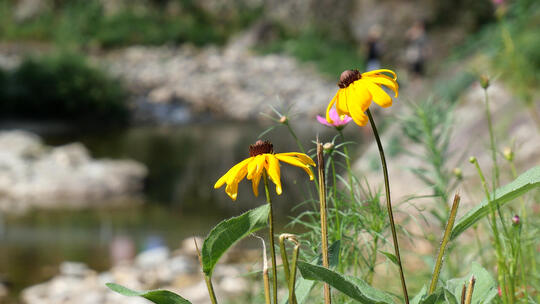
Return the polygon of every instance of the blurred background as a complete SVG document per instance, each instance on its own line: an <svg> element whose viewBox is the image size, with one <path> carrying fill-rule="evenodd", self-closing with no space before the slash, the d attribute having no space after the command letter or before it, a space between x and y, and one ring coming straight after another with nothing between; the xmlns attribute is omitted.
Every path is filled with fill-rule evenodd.
<svg viewBox="0 0 540 304"><path fill-rule="evenodd" d="M0 0L0 303L109 303L103 283L122 276L136 276L132 270L102 272L135 258L140 268L160 261L174 263L179 272L197 265L193 260L171 260L172 252L188 237L205 235L215 222L264 202L262 197L254 199L246 182L241 185L238 202L231 202L222 189L213 191L213 183L235 163L248 156L247 149L265 129L273 128L262 137L272 140L277 152L299 151L287 128L267 117L280 118L271 106L287 117L303 143L310 148L317 134L328 142L335 132L317 123L314 115L321 114L335 91L339 74L346 69L370 70L380 68L397 70L400 87L400 98L386 115L384 130L399 124L394 118L403 114L405 102L434 98L440 101L439 114L458 107L462 109L455 142L472 152L470 130L486 131L481 120L482 96L477 80L481 74L490 76L499 131L523 145L522 167L539 162L537 145L533 139L538 137L538 89L540 70L540 3L532 0L480 0L476 1L320 0L288 1L264 0ZM301 172L284 167L286 194L276 200L279 213L287 213L310 192ZM155 272L156 280L134 282L131 287L191 286L198 280ZM354 154L359 160L371 143L370 134L349 126L345 135L360 144L354 146ZM405 150L403 135L390 136L390 153L393 158ZM93 292L84 301L76 297L75 278L86 278L81 290ZM365 167L377 169L377 157L364 157ZM28 288L54 278L56 283ZM140 252L154 252L141 257Z"/></svg>

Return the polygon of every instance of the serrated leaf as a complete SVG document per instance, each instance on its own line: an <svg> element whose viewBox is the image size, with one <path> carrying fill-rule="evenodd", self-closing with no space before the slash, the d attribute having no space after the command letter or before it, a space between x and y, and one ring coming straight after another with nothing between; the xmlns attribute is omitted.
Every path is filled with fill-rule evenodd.
<svg viewBox="0 0 540 304"><path fill-rule="evenodd" d="M392 262L396 265L398 265L397 257L395 255L388 252L381 251L379 250L380 253L384 255Z"/></svg>
<svg viewBox="0 0 540 304"><path fill-rule="evenodd" d="M214 227L204 241L201 252L202 256L203 272L210 277L214 268L221 256L234 244L248 235L258 230L267 226L267 221L270 208L268 204L264 205L246 212L241 215L221 222Z"/></svg>
<svg viewBox="0 0 540 304"><path fill-rule="evenodd" d="M312 280L307 280L302 277L298 277L296 281L295 288L295 292L298 304L304 303L307 299L316 282ZM340 240L338 240L329 247L329 263L330 267L334 267L338 264L339 260L340 248ZM317 258L312 261L313 263L317 262L318 265L322 265L322 254L320 254L318 258ZM288 304L288 300L286 297L281 303Z"/></svg>
<svg viewBox="0 0 540 304"><path fill-rule="evenodd" d="M113 283L107 283L106 285L109 289L125 296L137 296L145 298L150 301L157 304L191 304L191 302L185 299L177 294L170 291L164 290L160 290L144 291L140 292L132 290L121 285Z"/></svg>
<svg viewBox="0 0 540 304"><path fill-rule="evenodd" d="M376 289L370 286L365 282L360 279L344 276L332 270L319 266L299 261L298 266L302 275L306 279L320 281L327 283L335 289L340 291L351 298L362 303L374 304L379 303L387 303L389 304L394 303L392 297L384 292Z"/></svg>
<svg viewBox="0 0 540 304"><path fill-rule="evenodd" d="M497 189L495 192L496 197L491 203L492 207L496 209L497 205L501 206L533 189L540 187L540 166L536 166L517 177L515 180L504 186ZM490 206L486 198L481 203L459 219L453 229L451 236L451 240L454 239L485 216L490 213Z"/></svg>
<svg viewBox="0 0 540 304"><path fill-rule="evenodd" d="M479 264L473 261L471 272L466 276L462 278L452 279L447 282L446 287L448 290L453 291L457 302L461 293L463 284L467 284L473 274L476 280L471 303L474 304L489 303L497 294L497 286L495 282L487 270L486 270Z"/></svg>

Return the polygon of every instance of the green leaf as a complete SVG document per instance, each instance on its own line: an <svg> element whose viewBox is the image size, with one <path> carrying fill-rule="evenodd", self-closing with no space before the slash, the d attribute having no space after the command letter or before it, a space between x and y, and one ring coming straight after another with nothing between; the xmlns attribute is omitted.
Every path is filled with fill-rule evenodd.
<svg viewBox="0 0 540 304"><path fill-rule="evenodd" d="M154 303L159 304L191 304L191 302L176 294L170 291L164 290L157 290L138 292L117 284L113 283L106 283L106 286L113 291L126 296L139 296L147 299Z"/></svg>
<svg viewBox="0 0 540 304"><path fill-rule="evenodd" d="M453 291L457 302L461 295L463 283L468 285L469 280L473 274L476 280L471 303L475 304L488 303L497 295L497 286L495 282L487 270L485 270L482 266L475 262L473 262L471 272L465 277L456 279L452 279L447 282L446 287L448 290Z"/></svg>
<svg viewBox="0 0 540 304"><path fill-rule="evenodd" d="M427 294L428 290L426 286L424 285L421 290L410 302L410 304L417 304L421 303L421 301Z"/></svg>
<svg viewBox="0 0 540 304"><path fill-rule="evenodd" d="M390 304L394 302L391 296L368 285L367 283L360 279L342 275L332 270L322 267L299 261L298 266L302 275L306 279L320 281L327 283L334 288L340 291L351 298L362 303L386 303Z"/></svg>
<svg viewBox="0 0 540 304"><path fill-rule="evenodd" d="M495 209L497 205L501 206L533 189L540 187L540 165L533 168L522 174L513 181L506 185L497 189L495 193L497 195L491 203ZM485 199L477 206L471 210L465 215L461 217L454 227L451 236L451 240L453 240L467 229L485 216L490 213L490 207L487 200Z"/></svg>
<svg viewBox="0 0 540 304"><path fill-rule="evenodd" d="M312 280L307 280L301 277L300 276L297 280L295 287L295 292L298 304L304 303L307 299L316 282ZM340 247L340 240L335 241L329 248L329 263L330 267L336 267L339 261ZM315 259L311 262L313 263L317 262L318 265L322 265L322 254L320 254L318 258ZM286 297L282 303L288 304L288 300Z"/></svg>
<svg viewBox="0 0 540 304"><path fill-rule="evenodd" d="M379 252L386 256L388 259L396 265L398 265L397 258L395 255L388 252L380 251L379 249Z"/></svg>
<svg viewBox="0 0 540 304"><path fill-rule="evenodd" d="M205 240L202 247L202 258L203 270L206 275L211 276L214 268L221 256L234 244L248 235L258 230L267 226L267 219L269 214L270 208L268 204L264 205L246 212L241 215L221 222L213 228Z"/></svg>

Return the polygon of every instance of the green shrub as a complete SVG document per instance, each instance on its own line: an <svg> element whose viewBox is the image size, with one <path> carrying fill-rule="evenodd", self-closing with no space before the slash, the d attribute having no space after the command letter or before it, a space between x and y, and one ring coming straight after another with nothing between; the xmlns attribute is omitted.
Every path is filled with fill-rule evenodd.
<svg viewBox="0 0 540 304"><path fill-rule="evenodd" d="M129 116L125 102L127 95L119 82L111 78L99 70L89 65L83 57L71 54L64 54L51 57L31 58L27 59L17 68L8 74L0 85L7 96L0 101L1 116L36 119L55 119L81 122L96 121L109 123L114 122L125 122Z"/></svg>
<svg viewBox="0 0 540 304"><path fill-rule="evenodd" d="M281 29L279 38L258 47L262 53L285 53L295 57L301 61L306 62L313 62L321 72L329 76L335 77L336 75L340 75L343 70L354 68L362 69L365 61L363 57L358 51L356 44L352 41L338 40L327 35L323 31L315 29L311 29L296 33L288 33Z"/></svg>

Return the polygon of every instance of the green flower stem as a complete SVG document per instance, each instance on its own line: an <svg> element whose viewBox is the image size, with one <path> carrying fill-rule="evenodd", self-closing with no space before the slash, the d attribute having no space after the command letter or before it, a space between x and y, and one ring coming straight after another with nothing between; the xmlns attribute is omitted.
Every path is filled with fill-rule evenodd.
<svg viewBox="0 0 540 304"><path fill-rule="evenodd" d="M438 279L442 265L445 250L450 238L451 232L453 228L460 200L460 197L457 193L454 197L453 205L452 206L447 224L445 230L434 269L432 279L429 290L428 294L432 294L434 292L438 282Z"/></svg>
<svg viewBox="0 0 540 304"><path fill-rule="evenodd" d="M213 286L211 279L211 277L205 274L204 275L204 276L206 284L210 299L212 304L218 304L217 300ZM203 267L201 254L197 243L195 238L193 239L196 249L200 266Z"/></svg>
<svg viewBox="0 0 540 304"><path fill-rule="evenodd" d="M336 172L334 159L332 156L330 159L332 171L332 186L333 194L332 194L335 212L336 221L336 225L334 225L338 228L334 231L336 231L335 239L340 241L341 237L341 225L339 213L339 206L338 204L339 200L337 197L337 189Z"/></svg>
<svg viewBox="0 0 540 304"><path fill-rule="evenodd" d="M492 203L491 196L487 187L487 183L482 171L476 158L472 157L471 162L475 165L478 174L481 180L481 183L483 188L490 207L491 216L489 218L491 222L492 234L493 234L496 252L498 268L498 280L500 284L503 295L503 302L508 304L508 296L506 290L506 279L505 281L506 266L503 260L503 256L501 242L499 233L496 221L496 211L493 207Z"/></svg>
<svg viewBox="0 0 540 304"><path fill-rule="evenodd" d="M494 175L493 186L494 191L498 187L499 183L499 174L500 176L499 168L497 164L497 153L494 134L493 128L489 103L489 98L487 88L484 89L485 101L485 107L489 133L490 139L490 146L492 154L493 168Z"/></svg>
<svg viewBox="0 0 540 304"><path fill-rule="evenodd" d="M296 264L297 266L298 255L300 244L297 239L295 235L285 233L280 235L279 239L279 243L283 264L285 275L286 280L288 284L289 294L289 303L296 304L297 300L295 294ZM293 251L292 268L289 268L288 258L285 247L284 242L285 240L289 240L295 244Z"/></svg>
<svg viewBox="0 0 540 304"><path fill-rule="evenodd" d="M327 223L327 215L326 192L326 187L324 171L325 169L324 162L324 158L323 145L319 142L317 142L318 175L319 187L320 210L321 224L321 231L322 253L322 263L325 268L329 268L328 246ZM330 287L326 282L324 285L324 292L325 304L331 304L331 298Z"/></svg>
<svg viewBox="0 0 540 304"><path fill-rule="evenodd" d="M292 135L296 142L299 148L302 152L302 153L306 154L305 150L299 139L294 131L290 125L288 121L284 123L287 127L291 135Z"/></svg>
<svg viewBox="0 0 540 304"><path fill-rule="evenodd" d="M265 190L267 201L270 207L269 218L268 216L269 226L269 232L270 248L272 263L272 268L273 278L272 276L273 284L273 304L277 304L277 275L276 258L274 240L274 227L273 214L273 210L268 183L268 178L266 172L263 172L263 175Z"/></svg>
<svg viewBox="0 0 540 304"><path fill-rule="evenodd" d="M406 304L409 304L408 294L402 265L401 260L398 241L397 236L392 209L390 193L390 189L387 166L383 149L377 129L369 108L366 111L375 137L381 160L383 170L386 196L387 208L391 229L395 254L399 268L400 277L404 299Z"/></svg>
<svg viewBox="0 0 540 304"><path fill-rule="evenodd" d="M350 156L348 152L347 146L344 144L343 147L343 151L346 156L345 161L346 159L346 163L348 174L350 187L351 201L351 205L355 200L354 195L353 178L353 174L351 165L350 160ZM345 138L343 133L341 129L338 129L338 131L343 142L343 143L345 143Z"/></svg>
<svg viewBox="0 0 540 304"><path fill-rule="evenodd" d="M490 148L492 153L493 171L494 176L492 185L493 193L494 198L496 193L495 194L496 189L499 185L500 175L500 171L497 162L497 152L494 132L493 130L493 126L491 118L491 114L489 104L489 98L487 88L484 89L486 114L490 139ZM497 204L497 212L503 228L506 237L508 238L509 234L504 217L501 210Z"/></svg>

